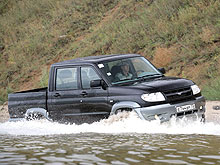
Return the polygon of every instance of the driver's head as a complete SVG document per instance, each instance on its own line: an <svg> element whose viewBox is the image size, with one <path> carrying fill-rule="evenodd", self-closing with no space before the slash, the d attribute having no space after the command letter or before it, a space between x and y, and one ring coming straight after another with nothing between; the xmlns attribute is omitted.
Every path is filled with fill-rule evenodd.
<svg viewBox="0 0 220 165"><path fill-rule="evenodd" d="M128 73L129 71L129 64L126 62L122 62L121 67L123 73Z"/></svg>

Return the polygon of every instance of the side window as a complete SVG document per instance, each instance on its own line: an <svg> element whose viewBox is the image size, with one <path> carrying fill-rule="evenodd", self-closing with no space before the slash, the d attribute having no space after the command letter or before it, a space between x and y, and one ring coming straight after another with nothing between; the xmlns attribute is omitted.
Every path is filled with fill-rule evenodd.
<svg viewBox="0 0 220 165"><path fill-rule="evenodd" d="M81 70L81 75L82 87L83 89L87 89L90 88L90 81L100 79L100 78L93 68L91 67L82 67Z"/></svg>
<svg viewBox="0 0 220 165"><path fill-rule="evenodd" d="M60 68L62 69L57 69L56 80L56 90L61 90L74 89L78 89L77 76L77 68Z"/></svg>

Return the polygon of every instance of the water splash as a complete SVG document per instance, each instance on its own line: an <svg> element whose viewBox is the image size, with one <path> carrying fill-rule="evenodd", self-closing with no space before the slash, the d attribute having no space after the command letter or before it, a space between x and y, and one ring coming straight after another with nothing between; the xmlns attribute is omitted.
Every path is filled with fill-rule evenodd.
<svg viewBox="0 0 220 165"><path fill-rule="evenodd" d="M87 133L91 132L96 133L109 133L114 134L129 133L133 133L164 134L199 134L216 135L220 135L220 125L212 122L202 123L199 120L195 121L189 121L188 119L184 118L180 120L172 119L166 123L161 123L157 120L151 122L139 119L135 112L123 112L116 115L111 116L107 119L102 120L98 122L95 122L91 124L86 124L79 125L71 124L67 125L54 122L50 122L46 120L29 121L25 121L11 122L0 123L0 134L21 135L43 135L66 134L70 134Z"/></svg>

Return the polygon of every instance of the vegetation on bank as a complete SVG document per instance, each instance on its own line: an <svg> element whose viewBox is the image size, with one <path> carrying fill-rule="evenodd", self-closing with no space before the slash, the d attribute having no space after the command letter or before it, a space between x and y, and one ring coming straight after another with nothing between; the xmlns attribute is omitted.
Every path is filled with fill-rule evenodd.
<svg viewBox="0 0 220 165"><path fill-rule="evenodd" d="M0 102L7 100L7 93L38 87L46 86L48 78L48 71L50 64L60 61L80 57L104 54L136 53L140 54L151 60L158 67L165 67L167 71L167 75L178 76L191 79L195 82L203 89L203 93L208 99L215 100L220 100L220 80L218 77L220 73L220 0L110 0L67 0L63 1L57 0L5 0L0 2Z"/></svg>

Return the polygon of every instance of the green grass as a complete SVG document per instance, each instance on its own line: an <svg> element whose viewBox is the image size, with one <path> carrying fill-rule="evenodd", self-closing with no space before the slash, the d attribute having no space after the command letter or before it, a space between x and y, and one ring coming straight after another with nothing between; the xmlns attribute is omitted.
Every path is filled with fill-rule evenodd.
<svg viewBox="0 0 220 165"><path fill-rule="evenodd" d="M6 48L0 52L0 99L3 103L7 98L7 93L13 91L17 91L25 88L26 84L31 82L36 87L41 87L47 85L48 75L47 71L50 64L60 61L80 57L103 54L138 53L143 55L154 62L157 66L164 65L169 75L182 77L191 79L195 82L202 88L206 88L210 83L215 81L215 77L220 74L220 48L220 1L212 0L136 0L87 0L83 1L77 0L74 1L70 0L63 1L57 0L16 0L12 1L6 0L0 2L0 46L2 45ZM218 84L211 84L213 89L218 87ZM206 91L203 95L208 95Z"/></svg>
<svg viewBox="0 0 220 165"><path fill-rule="evenodd" d="M40 87L47 87L48 85L49 71L47 68L44 68L41 75L40 80Z"/></svg>
<svg viewBox="0 0 220 165"><path fill-rule="evenodd" d="M210 100L219 101L220 99L220 78L215 79L209 86L207 86L204 88L202 94L203 92L203 94L206 98L206 99Z"/></svg>

